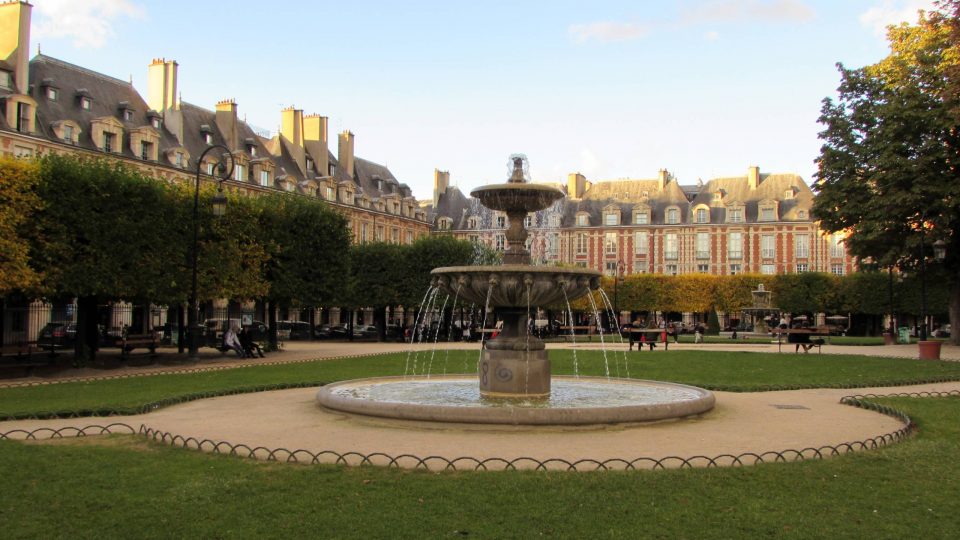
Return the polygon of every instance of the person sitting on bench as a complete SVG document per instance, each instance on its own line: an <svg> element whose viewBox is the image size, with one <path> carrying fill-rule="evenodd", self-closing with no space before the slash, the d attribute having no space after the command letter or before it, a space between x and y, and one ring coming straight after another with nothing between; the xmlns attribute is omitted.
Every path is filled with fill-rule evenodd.
<svg viewBox="0 0 960 540"><path fill-rule="evenodd" d="M265 356L259 344L252 339L252 334L246 326L243 326L238 335L239 342L243 349L245 354L251 358L255 358L258 354L262 358Z"/></svg>
<svg viewBox="0 0 960 540"><path fill-rule="evenodd" d="M788 333L788 343L792 343L795 344L795 352L799 352L801 346L806 354L807 353L814 345L810 338L810 333L801 330Z"/></svg>

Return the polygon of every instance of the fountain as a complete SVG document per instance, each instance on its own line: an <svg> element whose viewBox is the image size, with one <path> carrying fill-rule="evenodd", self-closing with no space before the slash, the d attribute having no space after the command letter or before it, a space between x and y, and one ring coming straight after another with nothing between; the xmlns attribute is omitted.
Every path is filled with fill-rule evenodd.
<svg viewBox="0 0 960 540"><path fill-rule="evenodd" d="M688 416L711 410L715 401L713 394L700 388L656 381L584 377L552 377L548 355L543 341L528 332L528 315L532 307L571 301L599 288L600 273L589 269L530 266L530 255L525 248L527 233L523 222L527 214L547 208L565 194L555 187L528 183L525 177L525 157L514 154L509 182L478 187L471 194L488 208L504 212L510 219L503 265L434 268L430 284L457 298L485 307L495 306L504 326L497 337L483 344L475 379L462 376L388 377L342 382L326 386L317 393L318 402L327 408L368 415L406 419L453 422L526 424L582 424L636 422Z"/></svg>
<svg viewBox="0 0 960 540"><path fill-rule="evenodd" d="M779 308L772 306L771 295L771 291L767 291L763 283L759 283L757 290L751 291L753 302L752 307L742 308L740 312L750 315L753 328L751 335L762 337L768 337L770 331L766 321L766 317L780 312Z"/></svg>

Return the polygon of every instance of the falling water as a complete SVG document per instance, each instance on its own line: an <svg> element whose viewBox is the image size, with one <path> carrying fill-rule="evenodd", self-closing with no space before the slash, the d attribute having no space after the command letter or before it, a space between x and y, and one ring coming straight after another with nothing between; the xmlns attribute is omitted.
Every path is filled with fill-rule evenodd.
<svg viewBox="0 0 960 540"><path fill-rule="evenodd" d="M483 331L486 329L487 315L493 289L493 284L489 284L483 315L483 322L481 328L481 345L477 365L477 375L480 376L480 369L484 347L486 333Z"/></svg>
<svg viewBox="0 0 960 540"><path fill-rule="evenodd" d="M574 324L573 314L567 294L565 285L561 285L561 289L563 293L567 308L568 314L568 322L570 329L572 344L571 348L573 355L574 375L579 380L578 361L576 347L575 331Z"/></svg>
<svg viewBox="0 0 960 540"><path fill-rule="evenodd" d="M410 364L411 355L414 351L414 342L416 338L416 329L418 326L418 322L423 313L424 304L433 289L433 286L429 286L420 304L419 309L415 318L413 327L411 330L410 340L404 373L404 378L408 375Z"/></svg>
<svg viewBox="0 0 960 540"><path fill-rule="evenodd" d="M458 283L458 286L455 292L454 300L451 306L451 325L453 321L453 316L456 312L456 307L462 285L461 283ZM443 367L443 374L445 375L447 371L448 360L449 358L450 348L449 346L445 348L445 353ZM460 330L462 336L463 330L462 326L463 322L461 316L461 326ZM450 340L450 335L448 329L448 343Z"/></svg>
<svg viewBox="0 0 960 540"><path fill-rule="evenodd" d="M435 306L436 297L440 291L440 287L435 287L428 299L420 325L415 327L415 331L419 337L418 340L418 344L423 344L427 333L420 329L424 326L429 327L428 325L432 323L433 315L433 310ZM412 369L413 375L417 375L417 368L420 351L418 349L414 355L414 360Z"/></svg>
<svg viewBox="0 0 960 540"><path fill-rule="evenodd" d="M610 378L610 373L609 366L604 339L603 325L600 319L600 314L598 310L592 293L588 293L587 296L588 297L596 320L600 335L601 347L603 354L606 378Z"/></svg>
<svg viewBox="0 0 960 540"><path fill-rule="evenodd" d="M529 394L529 369L530 365L529 350L530 352L529 345L531 330L531 321L530 316L531 306L530 295L531 283L527 281L526 286L527 310L526 330L525 359L525 385L524 392Z"/></svg>
<svg viewBox="0 0 960 540"><path fill-rule="evenodd" d="M438 342L439 332L444 323L445 307L449 299L449 294L447 294L441 307L439 313L439 319L437 322L437 327L434 335L433 344L426 372L428 380L429 379L432 371L432 366Z"/></svg>
<svg viewBox="0 0 960 540"><path fill-rule="evenodd" d="M609 311L613 317L613 319L616 323L617 334L619 337L619 343L623 346L624 340L620 328L620 321L610 301L608 296L603 289L599 289L600 294L606 306L607 311ZM630 377L627 353L621 348L626 375L628 378ZM618 367L617 377L620 376Z"/></svg>

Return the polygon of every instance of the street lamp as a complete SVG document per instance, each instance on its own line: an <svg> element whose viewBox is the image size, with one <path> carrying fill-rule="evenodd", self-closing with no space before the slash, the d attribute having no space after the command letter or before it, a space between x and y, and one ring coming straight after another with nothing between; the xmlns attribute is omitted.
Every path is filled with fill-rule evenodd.
<svg viewBox="0 0 960 540"><path fill-rule="evenodd" d="M620 324L620 314L618 302L618 285L623 279L625 265L622 259L617 261L615 278L614 283L614 312L616 328L619 332Z"/></svg>
<svg viewBox="0 0 960 540"><path fill-rule="evenodd" d="M204 162L204 157L210 152L216 149L223 150L215 168L210 171L211 175L218 181L218 191L212 200L213 214L219 217L225 214L227 201L223 191L222 183L230 178L233 173L235 162L232 154L227 147L217 144L209 147L201 154L197 161L193 214L193 241L191 253L192 275L191 293L189 300L190 309L188 313L189 341L189 357L193 359L197 358L202 328L199 324L199 302L197 297L198 275L199 227L199 195L201 175L201 168ZM229 159L229 167L226 165Z"/></svg>

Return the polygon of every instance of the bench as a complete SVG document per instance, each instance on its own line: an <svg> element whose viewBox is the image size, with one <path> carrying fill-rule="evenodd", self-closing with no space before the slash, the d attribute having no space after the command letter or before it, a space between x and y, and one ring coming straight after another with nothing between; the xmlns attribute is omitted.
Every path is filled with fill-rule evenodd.
<svg viewBox="0 0 960 540"><path fill-rule="evenodd" d="M794 351L799 352L799 348L803 348L806 353L815 346L818 350L818 354L822 354L822 347L826 342L823 336L828 336L830 331L825 331L821 326L816 328L800 329L783 329L777 328L772 331L777 335L778 352L782 351L783 336L786 335L788 344L793 344L797 347Z"/></svg>
<svg viewBox="0 0 960 540"><path fill-rule="evenodd" d="M670 334L664 329L648 329L632 328L628 330L631 343L636 342L638 345L638 351L642 350L642 346L645 344L649 346L649 350L653 350L658 342L664 344L664 350L668 350Z"/></svg>
<svg viewBox="0 0 960 540"><path fill-rule="evenodd" d="M35 356L34 353L40 352L45 350L38 347L36 342L25 342L25 343L0 346L0 368L25 369L27 377L31 375L35 367L44 367L51 364L55 355L52 348L49 350L49 354L45 356Z"/></svg>
<svg viewBox="0 0 960 540"><path fill-rule="evenodd" d="M125 335L120 341L121 356L126 357L133 350L137 348L144 347L148 348L151 355L155 355L158 344L157 333L149 333L147 334L133 334Z"/></svg>

